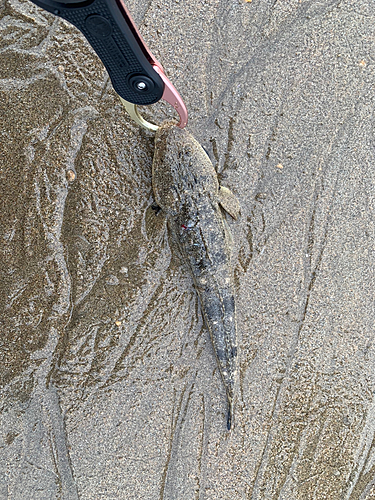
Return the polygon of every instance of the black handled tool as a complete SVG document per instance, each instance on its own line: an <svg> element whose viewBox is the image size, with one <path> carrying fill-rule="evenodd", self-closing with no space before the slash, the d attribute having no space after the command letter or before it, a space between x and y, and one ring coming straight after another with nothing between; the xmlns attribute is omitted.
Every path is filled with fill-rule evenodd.
<svg viewBox="0 0 375 500"><path fill-rule="evenodd" d="M37 5L52 13L65 19L77 27L87 39L105 66L111 79L114 88L122 99L134 105L148 105L156 102L163 98L175 108L181 117L179 125L182 129L187 124L187 110L180 96L166 76L162 67L148 49L134 23L126 7L121 0L65 0L64 2L51 0L31 0Z"/></svg>

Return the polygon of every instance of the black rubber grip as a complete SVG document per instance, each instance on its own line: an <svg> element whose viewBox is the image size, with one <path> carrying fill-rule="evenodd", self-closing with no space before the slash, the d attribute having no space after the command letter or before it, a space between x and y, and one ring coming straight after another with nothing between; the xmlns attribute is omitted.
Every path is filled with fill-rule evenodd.
<svg viewBox="0 0 375 500"><path fill-rule="evenodd" d="M164 89L164 84L160 76L156 73L142 50L127 21L127 17L118 0L90 0L82 2L70 1L63 3L50 0L31 0L37 5L52 13L65 19L74 25L81 31L102 61L108 72L115 90L122 98L132 103L140 105L146 105L154 103L161 99Z"/></svg>

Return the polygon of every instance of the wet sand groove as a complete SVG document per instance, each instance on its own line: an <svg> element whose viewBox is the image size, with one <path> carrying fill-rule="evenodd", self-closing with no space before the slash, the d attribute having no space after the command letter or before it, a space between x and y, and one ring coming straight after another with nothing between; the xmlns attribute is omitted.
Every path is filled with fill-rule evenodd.
<svg viewBox="0 0 375 500"><path fill-rule="evenodd" d="M1 407L0 498L161 499L366 499L374 496L374 345L373 341L374 239L374 10L371 2L275 1L208 1L127 3L151 49L183 96L190 112L189 128L209 152L222 182L241 199L241 219L230 223L234 234L241 369L240 388L235 409L235 428L229 435L225 429L225 394L191 279L167 234L163 219L152 212L151 168L154 137L130 123L95 55L75 29L28 3L14 0L0 4L2 145L0 149L1 319ZM168 106L157 105L143 114L160 121L171 115Z"/></svg>

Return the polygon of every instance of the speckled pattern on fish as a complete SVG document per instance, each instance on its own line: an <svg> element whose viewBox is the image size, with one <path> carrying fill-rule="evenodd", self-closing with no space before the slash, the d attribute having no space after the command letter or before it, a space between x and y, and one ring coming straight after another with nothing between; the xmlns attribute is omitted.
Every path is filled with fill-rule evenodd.
<svg viewBox="0 0 375 500"><path fill-rule="evenodd" d="M156 202L167 215L169 229L191 271L201 304L205 323L210 333L228 400L229 406L227 428L231 428L237 364L236 318L233 277L231 262L232 244L232 237L222 209L226 210L233 218L237 218L239 211L238 201L227 188L220 187L215 170L208 156L200 145L188 131L179 129L172 123L165 122L156 133L152 180Z"/></svg>

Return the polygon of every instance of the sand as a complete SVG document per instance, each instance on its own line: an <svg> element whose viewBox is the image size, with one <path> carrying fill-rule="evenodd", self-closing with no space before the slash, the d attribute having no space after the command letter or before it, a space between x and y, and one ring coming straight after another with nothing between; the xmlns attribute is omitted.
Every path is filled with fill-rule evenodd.
<svg viewBox="0 0 375 500"><path fill-rule="evenodd" d="M145 39L185 101L189 111L188 128L207 150L222 182L240 198L241 217L230 223L235 242L234 267L237 299L240 370L233 431L226 431L226 398L193 283L166 231L163 217L151 218L153 133L141 130L125 113L97 56L75 28L23 0L0 2L0 125L0 288L1 332L0 499L19 500L344 500L375 499L374 262L375 169L374 164L375 9L372 1L264 0L173 0L130 1L126 3ZM158 123L175 115L168 105L158 104L141 111L145 117Z"/></svg>

